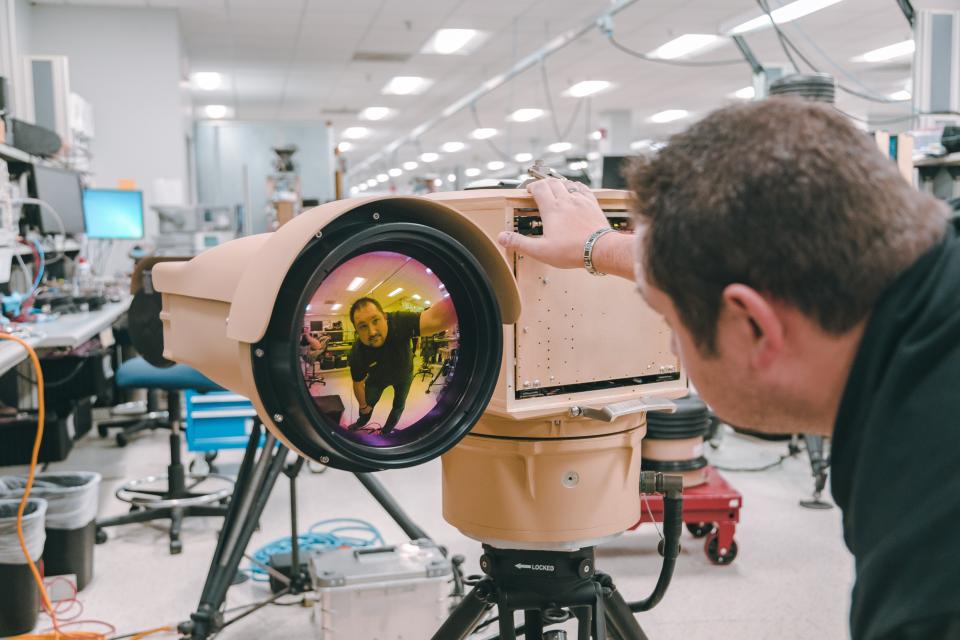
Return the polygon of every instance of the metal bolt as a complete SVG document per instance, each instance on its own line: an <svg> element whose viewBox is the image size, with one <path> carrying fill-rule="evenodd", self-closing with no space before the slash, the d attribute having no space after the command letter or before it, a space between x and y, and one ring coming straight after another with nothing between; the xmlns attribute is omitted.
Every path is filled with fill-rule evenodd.
<svg viewBox="0 0 960 640"><path fill-rule="evenodd" d="M523 384L524 388L528 388L531 386L531 382L528 380L526 381L524 381Z"/></svg>
<svg viewBox="0 0 960 640"><path fill-rule="evenodd" d="M284 416L283 415L279 413L275 413L273 416L273 420L278 423L279 423L283 422L284 418Z"/></svg>
<svg viewBox="0 0 960 640"><path fill-rule="evenodd" d="M265 354L264 350L260 348L256 348L254 352L256 357L263 357Z"/></svg>
<svg viewBox="0 0 960 640"><path fill-rule="evenodd" d="M543 284L546 285L549 283L549 278L545 277L543 279Z"/></svg>
<svg viewBox="0 0 960 640"><path fill-rule="evenodd" d="M321 456L319 461L323 464L327 465L330 461L330 458L327 456Z"/></svg>
<svg viewBox="0 0 960 640"><path fill-rule="evenodd" d="M318 231L315 235L315 238L320 239L322 236L322 231Z"/></svg>
<svg viewBox="0 0 960 640"><path fill-rule="evenodd" d="M377 221L380 219L380 215L378 212L374 212L372 216L373 220Z"/></svg>
<svg viewBox="0 0 960 640"><path fill-rule="evenodd" d="M533 386L536 387L540 387L540 383L541 384L539 379L535 379L533 382Z"/></svg>

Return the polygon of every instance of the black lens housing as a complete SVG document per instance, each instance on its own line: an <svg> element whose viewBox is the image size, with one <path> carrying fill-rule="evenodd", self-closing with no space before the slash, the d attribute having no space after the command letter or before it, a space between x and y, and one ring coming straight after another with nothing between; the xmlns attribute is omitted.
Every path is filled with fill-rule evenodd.
<svg viewBox="0 0 960 640"><path fill-rule="evenodd" d="M482 415L494 391L501 367L503 338L501 314L491 282L475 257L454 237L431 227L408 221L408 217L382 202L359 207L325 226L299 254L282 283L265 336L250 348L254 378L263 406L285 438L304 455L332 467L352 471L371 471L419 465L441 455L460 441ZM397 434L396 446L374 447L345 435L342 428L319 412L304 382L299 365L298 345L306 305L324 279L345 262L357 256L376 251L390 251L408 256L424 264L443 282L456 310L460 332L458 360L451 379L428 414Z"/></svg>

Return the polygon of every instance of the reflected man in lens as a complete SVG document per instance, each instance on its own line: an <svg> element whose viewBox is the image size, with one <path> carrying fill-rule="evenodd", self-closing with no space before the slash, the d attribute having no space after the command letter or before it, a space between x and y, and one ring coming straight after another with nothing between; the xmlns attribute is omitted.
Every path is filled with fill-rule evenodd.
<svg viewBox="0 0 960 640"><path fill-rule="evenodd" d="M456 324L456 314L450 298L445 298L424 312L384 312L379 302L368 296L354 301L349 313L356 332L356 339L350 352L349 361L354 393L359 404L360 418L348 428L355 431L367 424L384 390L392 385L394 392L392 408L381 430L382 435L389 434L396 426L403 412L413 379L413 340L420 336L429 336L451 328Z"/></svg>

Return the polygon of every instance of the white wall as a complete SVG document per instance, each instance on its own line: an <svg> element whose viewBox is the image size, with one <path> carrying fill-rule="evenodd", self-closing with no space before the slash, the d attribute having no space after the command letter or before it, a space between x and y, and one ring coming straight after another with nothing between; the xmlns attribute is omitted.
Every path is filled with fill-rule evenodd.
<svg viewBox="0 0 960 640"><path fill-rule="evenodd" d="M0 0L0 76L6 77L8 88L11 92L9 110L12 115L22 120L32 120L25 115L30 111L26 107L25 95L21 88L24 75L22 56L30 52L32 35L32 6L28 0Z"/></svg>
<svg viewBox="0 0 960 640"><path fill-rule="evenodd" d="M174 10L136 8L113 8L34 5L31 14L30 53L69 56L71 90L82 96L93 106L95 135L92 145L93 187L114 187L121 178L131 178L144 193L147 236L156 233L156 217L148 207L161 197L153 185L157 179L179 180L187 194L187 150L181 87L182 52L178 17ZM115 247L110 271L123 266L130 242Z"/></svg>

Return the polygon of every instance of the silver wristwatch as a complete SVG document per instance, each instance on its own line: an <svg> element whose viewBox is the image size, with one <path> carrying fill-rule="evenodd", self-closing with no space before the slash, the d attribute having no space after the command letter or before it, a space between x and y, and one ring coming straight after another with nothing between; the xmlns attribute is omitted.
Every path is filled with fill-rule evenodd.
<svg viewBox="0 0 960 640"><path fill-rule="evenodd" d="M592 256L594 246L599 238L608 233L617 231L610 227L600 229L591 234L584 244L583 253L583 258L584 266L588 273L597 276L602 276L607 274L598 271L594 266Z"/></svg>

